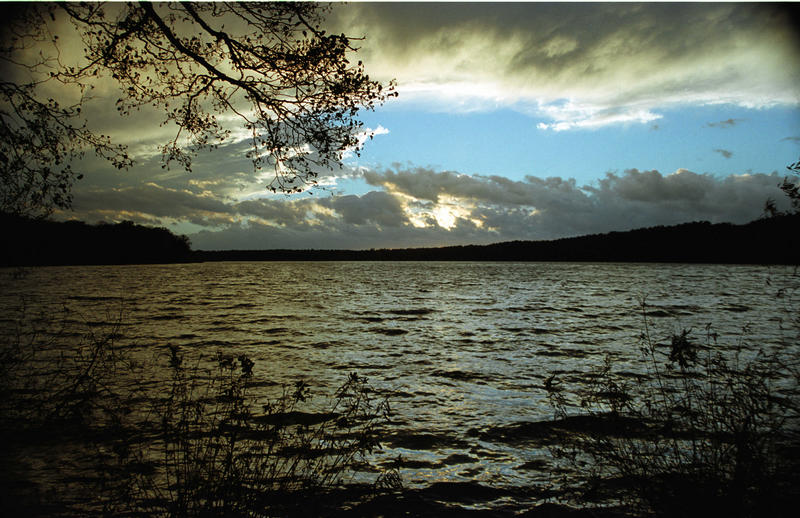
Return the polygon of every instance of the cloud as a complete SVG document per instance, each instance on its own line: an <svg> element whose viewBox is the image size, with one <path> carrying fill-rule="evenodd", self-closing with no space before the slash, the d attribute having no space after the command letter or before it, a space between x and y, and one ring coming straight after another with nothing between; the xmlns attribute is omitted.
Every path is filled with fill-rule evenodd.
<svg viewBox="0 0 800 518"><path fill-rule="evenodd" d="M758 217L765 201L770 198L783 202L778 173L735 175L721 178L682 169L667 175L655 170L628 169L621 173L610 172L592 184L580 186L574 179L528 177L518 181L499 176L465 175L450 171L440 172L422 167L364 172L364 179L374 189L361 195L336 195L324 197L276 196L244 200L212 194L206 180L190 181L195 190L166 187L153 182L118 188L95 188L75 193L75 212L62 217L76 216L88 221L118 221L124 219L155 225L191 224L198 230L191 237L195 247L208 249L231 248L352 248L431 246L454 244L480 244L519 239L547 239L698 220L743 223Z"/></svg>
<svg viewBox="0 0 800 518"><path fill-rule="evenodd" d="M540 129L558 131L595 128L610 124L649 123L659 118L661 110L682 105L730 103L750 107L797 104L800 69L798 34L786 6L742 4L636 4L514 3L510 4L396 3L358 3L335 7L331 21L335 31L367 37L358 53L373 77L398 80L399 103L423 104L425 108L446 111L475 111L510 107L542 119Z"/></svg>
<svg viewBox="0 0 800 518"><path fill-rule="evenodd" d="M401 226L405 223L405 219L402 204L397 198L388 193L380 191L371 191L361 196L351 195L339 196L323 199L320 204L329 208L341 216L342 220L345 224L358 225L373 224L383 228Z"/></svg>
<svg viewBox="0 0 800 518"><path fill-rule="evenodd" d="M662 115L654 113L648 110L613 107L613 108L593 106L587 106L581 109L572 107L566 109L554 106L544 106L541 111L547 116L557 122L551 123L538 123L537 128L544 130L564 131L574 129L591 129L613 124L636 123L646 123L661 119Z"/></svg>
<svg viewBox="0 0 800 518"><path fill-rule="evenodd" d="M234 214L226 200L203 193L199 194L186 190L166 188L152 182L149 182L138 186L117 188L80 190L75 193L73 203L74 212L63 214L91 222L102 221L119 221L125 219L162 225L172 221L181 220L204 226L213 226L230 223Z"/></svg>
<svg viewBox="0 0 800 518"><path fill-rule="evenodd" d="M623 174L610 173L592 185L578 186L574 179L528 177L523 181L514 181L498 176L485 177L460 175L450 172L438 173L426 169L374 172L364 175L369 184L381 186L390 192L439 204L445 192L450 200L457 199L474 208L466 219L483 221L483 226L506 238L552 238L570 235L628 229L637 226L672 224L699 219L717 221L747 222L758 216L767 198L780 198L777 185L781 179L774 175L735 175L721 179L681 169L671 174L664 175L657 171L626 170Z"/></svg>
<svg viewBox="0 0 800 518"><path fill-rule="evenodd" d="M322 226L299 229L293 228L280 228L255 222L233 224L223 232L201 231L190 236L193 246L207 250L232 249L354 249L440 246L447 243L470 242L479 242L481 235L473 233L473 229L461 226L443 237L443 230L436 227L421 228L395 227L380 229L372 226L360 227L344 227L335 232L331 232L330 228Z"/></svg>
<svg viewBox="0 0 800 518"><path fill-rule="evenodd" d="M237 213L246 216L251 216L261 220L263 224L269 224L282 227L300 227L308 224L306 220L314 201L303 198L302 199L293 201L276 199L257 199L244 201L236 204L233 208Z"/></svg>
<svg viewBox="0 0 800 518"><path fill-rule="evenodd" d="M463 175L456 172L439 172L424 168L368 171L364 175L369 184L379 189L364 194L318 198L248 200L231 206L237 217L222 231L202 231L192 236L192 242L200 248L354 248L432 246L455 244L479 244L520 239L547 239L701 220L742 223L758 218L767 199L777 199L781 207L785 204L778 186L781 180L777 173L734 175L722 178L681 169L667 175L655 170L628 169L621 173L611 172L590 185L579 186L574 179L529 177L518 181L498 176Z"/></svg>
<svg viewBox="0 0 800 518"><path fill-rule="evenodd" d="M344 152L342 158L345 159L352 158L355 154L355 149L361 149L367 141L372 139L376 136L385 135L391 132L380 124L376 129L366 128L356 134L357 144L353 149L349 149Z"/></svg>
<svg viewBox="0 0 800 518"><path fill-rule="evenodd" d="M792 141L798 143L800 143L800 136L790 136L782 139L780 140L783 141Z"/></svg>
<svg viewBox="0 0 800 518"><path fill-rule="evenodd" d="M722 155L724 158L728 159L732 157L734 153L728 150L718 148L713 150L713 151L718 153Z"/></svg>
<svg viewBox="0 0 800 518"><path fill-rule="evenodd" d="M728 128L732 127L736 125L740 122L742 122L742 119L737 119L729 118L729 119L717 122L710 122L706 124L707 127L711 127Z"/></svg>
<svg viewBox="0 0 800 518"><path fill-rule="evenodd" d="M580 198L586 196L577 186L574 179L565 180L557 177L545 178L529 177L523 182L511 180L502 176L463 175L455 172L439 172L423 168L396 171L386 170L382 172L370 171L364 173L364 178L369 184L382 187L388 191L405 195L417 200L425 200L437 203L444 197L505 206L531 206L554 203L566 203L567 199Z"/></svg>
<svg viewBox="0 0 800 518"><path fill-rule="evenodd" d="M713 222L725 222L744 223L759 216L766 200L770 198L783 200L777 187L781 179L777 174L755 174L733 175L721 178L680 169L671 174L663 175L657 171L640 171L636 169L628 169L623 174L609 173L594 186L588 186L584 189L591 194L603 214L618 221L627 214L632 217L629 225L676 224L684 221L705 220Z"/></svg>

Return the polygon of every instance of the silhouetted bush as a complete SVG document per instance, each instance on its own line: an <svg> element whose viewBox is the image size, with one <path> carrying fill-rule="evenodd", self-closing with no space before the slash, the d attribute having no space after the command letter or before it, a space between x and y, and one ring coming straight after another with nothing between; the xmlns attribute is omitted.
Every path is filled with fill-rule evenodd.
<svg viewBox="0 0 800 518"><path fill-rule="evenodd" d="M233 357L217 354L214 372L197 367L185 368L183 357L176 348L171 348L168 361L172 375L166 397L155 403L151 411L152 422L142 430L155 435L146 441L136 441L137 451L126 450L118 459L126 476L122 487L124 491L115 509L152 516L312 516L325 493L339 488L351 479L358 465L378 446L376 425L388 416L388 406L384 400L374 401L366 379L352 373L336 392L325 411L310 413L299 410L310 396L308 386L301 381L275 399L267 400L258 410L249 389L254 363L246 356ZM377 477L375 488L399 485L399 479L393 472Z"/></svg>
<svg viewBox="0 0 800 518"><path fill-rule="evenodd" d="M254 378L255 363L246 356L231 357L220 354L200 358L189 368L177 347L167 347L168 355L152 354L152 348L117 345L121 313L106 326L91 325L65 308L63 314L34 314L23 307L4 322L0 346L0 467L7 471L0 511L15 514L182 516L270 516L313 515L324 496L350 482L378 443L378 425L388 417L388 402L374 398L366 379L352 373L320 412L303 411L311 401L309 387L301 381L272 399L258 399L252 387L265 385ZM379 474L364 498L401 485L396 471ZM26 457L33 453L44 458L47 468L28 471ZM58 466L69 466L63 474Z"/></svg>
<svg viewBox="0 0 800 518"><path fill-rule="evenodd" d="M10 308L0 332L0 430L24 433L29 430L61 423L84 424L105 422L116 419L124 395L118 382L118 376L130 369L127 357L116 345L122 312L109 310L107 322L101 326L91 325L64 306L58 314L49 314L43 311L33 312L22 303L16 308Z"/></svg>
<svg viewBox="0 0 800 518"><path fill-rule="evenodd" d="M673 517L739 516L794 516L800 497L798 486L800 465L800 394L797 386L800 370L795 347L781 352L752 351L742 341L725 348L711 328L707 328L705 341L698 343L690 331L684 330L670 336L668 344L660 344L653 338L643 302L644 330L641 337L641 377L634 382L616 373L609 358L602 368L592 373L589 389L580 398L581 413L616 426L591 428L565 438L565 444L553 450L589 476L580 500L585 502L614 495L640 514ZM561 391L558 383L551 380L547 387L559 419L570 415L569 395Z"/></svg>

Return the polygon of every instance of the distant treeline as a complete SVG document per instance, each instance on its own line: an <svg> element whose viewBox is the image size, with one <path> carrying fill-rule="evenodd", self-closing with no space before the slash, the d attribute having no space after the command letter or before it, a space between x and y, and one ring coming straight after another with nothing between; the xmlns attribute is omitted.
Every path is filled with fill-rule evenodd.
<svg viewBox="0 0 800 518"><path fill-rule="evenodd" d="M660 226L622 232L615 232L546 241L516 241L485 245L453 246L433 248L384 249L359 251L345 250L260 250L198 251L194 253L196 258L203 261L285 261L308 260L356 261L361 260L422 261L572 261L595 262L677 262L702 263L798 264L800 258L800 240L796 237L800 226L800 215L782 215L741 225L722 223L697 222L671 226Z"/></svg>
<svg viewBox="0 0 800 518"><path fill-rule="evenodd" d="M123 264L205 261L526 261L643 262L732 263L767 264L800 264L800 240L796 238L800 223L800 215L782 215L741 225L722 223L697 222L544 241L516 241L493 244L428 248L353 250L253 250L191 251L188 237L176 235L164 228L151 228L129 222L89 225L78 221L58 222L0 216L4 233L4 246L0 254L0 265Z"/></svg>
<svg viewBox="0 0 800 518"><path fill-rule="evenodd" d="M91 225L78 221L58 222L40 219L31 219L0 214L3 236L3 244L0 253L0 266L54 265L132 264L181 262L193 260L189 239L185 236L177 236L165 228L155 228L135 224L129 221L113 224L102 223Z"/></svg>

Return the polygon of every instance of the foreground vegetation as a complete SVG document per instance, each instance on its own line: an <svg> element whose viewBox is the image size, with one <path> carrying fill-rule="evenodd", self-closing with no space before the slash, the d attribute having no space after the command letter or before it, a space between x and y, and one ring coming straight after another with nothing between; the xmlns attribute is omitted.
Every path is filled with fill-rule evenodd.
<svg viewBox="0 0 800 518"><path fill-rule="evenodd" d="M255 363L246 356L233 357L220 354L188 361L177 347L167 347L154 355L141 349L127 349L117 345L118 326L98 331L62 314L57 320L43 315L26 315L23 308L11 328L4 329L0 361L0 431L3 447L0 458L4 474L4 512L40 515L227 516L303 516L316 514L329 505L327 494L353 482L367 455L377 447L377 426L388 418L388 404L374 398L367 380L352 373L326 404L311 407L311 393L305 382L282 388L274 398L255 397L253 389L266 383L254 377ZM361 501L400 487L399 477L392 470L359 480ZM33 469L39 456L53 469ZM59 465L70 473L58 473Z"/></svg>
<svg viewBox="0 0 800 518"><path fill-rule="evenodd" d="M646 304L642 301L641 375L631 377L629 363L623 372L608 358L603 368L589 376L589 388L577 395L563 393L555 376L546 383L559 423L582 416L593 419L597 426L568 431L561 427L561 440L553 449L555 455L588 475L574 496L578 502L616 501L638 516L691 517L724 516L739 517L794 516L800 497L800 361L796 350L797 314L790 316L790 340L783 351L770 351L746 346L744 338L727 345L707 326L704 339L697 341L691 329L673 333L665 344L653 337Z"/></svg>
<svg viewBox="0 0 800 518"><path fill-rule="evenodd" d="M377 398L364 379L352 373L327 402L313 399L304 383L279 388L258 377L258 366L245 356L210 355L168 346L158 349L130 346L119 340L121 313L106 327L91 326L69 311L59 315L38 315L24 309L4 322L0 379L0 431L2 435L3 511L8 515L219 516L438 516L467 514L467 509L437 503L541 498L526 514L550 516L708 516L723 512L728 516L790 516L800 498L800 408L797 382L800 377L800 361L796 356L797 313L791 313L791 290L781 290L790 312L783 322L786 350L758 350L743 337L731 344L708 328L699 336L687 330L661 335L648 320L648 306L642 305L641 370L626 364L623 372L609 360L602 369L588 372L579 392L569 393L555 375L544 384L558 413L553 421L500 427L492 433L543 438L555 455L555 463L572 467L560 487L529 491L462 483L436 483L425 489L403 490L397 471L370 464L370 455L391 430L386 402ZM473 512L485 516L513 516L519 512L499 507Z"/></svg>

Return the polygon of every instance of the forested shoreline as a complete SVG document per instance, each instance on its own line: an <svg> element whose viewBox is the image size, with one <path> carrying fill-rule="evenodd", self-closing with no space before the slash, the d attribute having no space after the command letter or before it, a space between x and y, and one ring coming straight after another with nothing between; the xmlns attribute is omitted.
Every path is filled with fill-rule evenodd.
<svg viewBox="0 0 800 518"><path fill-rule="evenodd" d="M62 222L7 216L2 217L5 245L0 257L0 265L7 266L131 264L166 263L211 261L557 261L592 262L664 262L754 264L796 264L800 256L800 245L789 237L797 227L800 216L784 214L743 224L696 222L550 240L501 242L496 244L418 248L355 250L297 250L279 249L257 250L192 250L188 236L174 234L167 229L142 226L129 221L113 224L88 224L77 221Z"/></svg>
<svg viewBox="0 0 800 518"><path fill-rule="evenodd" d="M165 228L148 227L128 221L113 224L99 223L93 225L74 220L64 222L5 215L0 218L2 223L4 247L0 255L0 265L8 266L135 264L186 262L193 259L188 237L177 235Z"/></svg>

